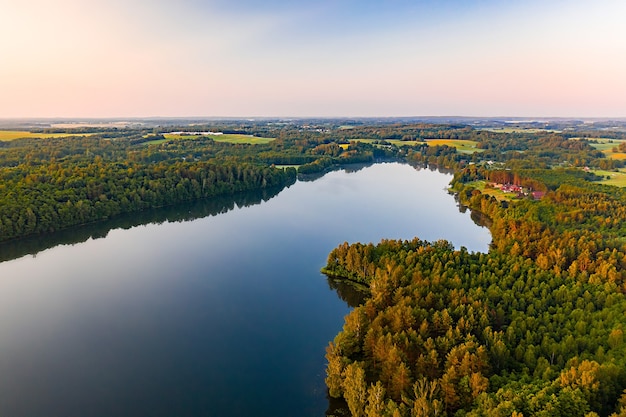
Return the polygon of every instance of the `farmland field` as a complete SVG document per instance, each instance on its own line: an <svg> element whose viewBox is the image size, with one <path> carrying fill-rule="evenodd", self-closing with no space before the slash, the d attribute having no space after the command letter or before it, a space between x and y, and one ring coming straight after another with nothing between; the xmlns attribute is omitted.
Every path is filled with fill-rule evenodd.
<svg viewBox="0 0 626 417"><path fill-rule="evenodd" d="M623 141L612 139L602 138L594 139L595 143L590 141L590 145L596 149L601 151L605 154L607 158L612 159L622 160L626 159L626 153L622 152L613 152L613 148L617 148Z"/></svg>
<svg viewBox="0 0 626 417"><path fill-rule="evenodd" d="M477 141L465 140L443 139L426 139L426 143L430 146L438 146L445 145L455 147L459 152L464 153L469 153L480 152L481 150L477 148Z"/></svg>
<svg viewBox="0 0 626 417"><path fill-rule="evenodd" d="M593 170L594 174L604 177L605 179L601 181L602 184L618 186L619 187L626 187L626 170L613 171L597 170Z"/></svg>
<svg viewBox="0 0 626 417"><path fill-rule="evenodd" d="M89 133L71 134L73 133L37 133L25 131L8 130L6 131L0 131L0 141L11 141L16 139L25 138L56 138L60 137L81 136L89 136Z"/></svg>
<svg viewBox="0 0 626 417"><path fill-rule="evenodd" d="M616 152L616 153L609 151L604 151L605 155L610 159L621 160L626 160L626 153L622 152Z"/></svg>

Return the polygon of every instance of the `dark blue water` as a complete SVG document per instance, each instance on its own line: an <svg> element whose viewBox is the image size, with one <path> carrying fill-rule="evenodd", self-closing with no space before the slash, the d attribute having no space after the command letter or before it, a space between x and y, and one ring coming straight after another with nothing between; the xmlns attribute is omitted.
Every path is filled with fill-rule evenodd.
<svg viewBox="0 0 626 417"><path fill-rule="evenodd" d="M298 182L267 201L204 218L111 230L105 237L71 245L62 245L0 264L0 416L62 416L323 416L328 405L324 383L324 349L340 328L349 309L319 272L331 250L343 241L376 242L383 238L447 239L472 251L486 251L490 238L489 231L474 224L467 213L460 213L452 196L444 190L451 176L398 164L378 164L350 174L339 170L312 182Z"/></svg>

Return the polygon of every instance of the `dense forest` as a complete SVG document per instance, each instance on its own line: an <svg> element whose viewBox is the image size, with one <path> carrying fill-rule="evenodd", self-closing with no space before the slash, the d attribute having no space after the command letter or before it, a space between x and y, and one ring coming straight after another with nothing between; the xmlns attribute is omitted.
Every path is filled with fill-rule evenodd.
<svg viewBox="0 0 626 417"><path fill-rule="evenodd" d="M597 184L599 177L581 168L585 166L605 167L613 164L587 142L552 133L508 136L481 132L473 137L486 152L472 154L473 164L448 149L442 161L457 170L451 186L462 204L488 217L493 240L489 253L470 253L445 241L383 241L377 244L344 243L330 253L324 272L333 277L363 284L367 289L366 300L346 317L344 327L327 349L327 383L330 396L344 398L352 416L626 416L626 270L626 194L622 188ZM476 188L477 182L504 183L541 191L542 198L521 197L500 199ZM422 152L417 159L428 159Z"/></svg>
<svg viewBox="0 0 626 417"><path fill-rule="evenodd" d="M29 138L0 142L0 242L36 234L49 233L75 226L108 219L123 214L190 201L248 191L288 186L296 180L296 170L293 166L275 167L280 164L299 165L300 174L316 174L340 165L361 162L373 162L375 158L386 157L386 151L369 144L355 142L344 149L324 138L320 140L290 137L275 140L266 145L218 142L205 135L193 138L166 140L161 133L128 130L93 133L88 128L84 135L61 137L45 137L48 131L41 132L43 138Z"/></svg>
<svg viewBox="0 0 626 417"><path fill-rule="evenodd" d="M623 158L609 158L597 145L607 142L615 154L625 150L625 131L607 123L595 129L585 124L544 125L545 129L501 126L491 130L483 120L476 126L459 123L439 124L400 120L291 120L195 122L192 130L272 139L260 144L220 141L209 135L174 135L192 127L173 123L149 127L56 129L42 128L17 139L0 141L0 241L21 239L28 251L45 234L66 239L59 231L104 220L130 221L122 215L189 201L211 201L251 190L269 197L299 178L308 179L340 166L394 159L417 165L452 169L455 174L450 186L461 204L486 218L493 238L489 253L471 253L446 241L426 242L421 240L342 244L330 253L324 272L337 279L358 284L366 289L362 302L346 317L344 327L327 349L327 383L330 396L346 400L344 414L373 417L446 416L626 416L626 190L602 184L594 169L617 170L624 166ZM515 185L518 195L503 195L491 191ZM474 144L469 152L454 141ZM341 407L330 413L342 414Z"/></svg>

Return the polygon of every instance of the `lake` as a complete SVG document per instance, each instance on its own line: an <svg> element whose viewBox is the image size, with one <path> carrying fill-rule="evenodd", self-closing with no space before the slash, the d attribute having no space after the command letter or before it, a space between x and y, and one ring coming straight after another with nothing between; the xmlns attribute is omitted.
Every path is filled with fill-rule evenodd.
<svg viewBox="0 0 626 417"><path fill-rule="evenodd" d="M141 214L147 223L120 220L71 231L59 235L0 246L0 259L17 258L0 262L0 415L14 417L99 416L323 416L328 406L324 382L325 348L341 328L349 308L319 271L331 250L343 241L379 242L382 238L439 240L446 239L471 251L487 251L491 238L488 230L473 223L468 212L461 212L453 196L445 191L452 175L392 162L350 171L333 171L314 181L299 181L278 193L222 199Z"/></svg>

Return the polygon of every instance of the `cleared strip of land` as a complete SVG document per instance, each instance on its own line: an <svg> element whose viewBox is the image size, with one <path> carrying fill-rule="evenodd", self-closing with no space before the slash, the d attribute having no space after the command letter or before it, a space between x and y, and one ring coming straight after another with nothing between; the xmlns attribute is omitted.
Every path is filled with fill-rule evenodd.
<svg viewBox="0 0 626 417"><path fill-rule="evenodd" d="M12 130L10 131L0 131L0 141L11 141L16 139L27 138L54 138L76 136L88 136L92 133L40 133L24 131L18 131Z"/></svg>
<svg viewBox="0 0 626 417"><path fill-rule="evenodd" d="M478 142L469 140L445 139L425 139L426 143L430 146L438 146L445 145L450 146L456 148L458 152L463 153L468 153L481 152L481 149L477 148Z"/></svg>

